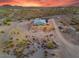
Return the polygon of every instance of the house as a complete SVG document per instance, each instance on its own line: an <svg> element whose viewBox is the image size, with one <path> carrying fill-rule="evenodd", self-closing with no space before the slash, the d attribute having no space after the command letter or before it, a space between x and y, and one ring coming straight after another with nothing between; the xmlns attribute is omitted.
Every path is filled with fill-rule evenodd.
<svg viewBox="0 0 79 59"><path fill-rule="evenodd" d="M34 19L32 23L35 25L39 25L37 26L41 25L45 25L47 22L47 20L45 19L36 18L35 21Z"/></svg>

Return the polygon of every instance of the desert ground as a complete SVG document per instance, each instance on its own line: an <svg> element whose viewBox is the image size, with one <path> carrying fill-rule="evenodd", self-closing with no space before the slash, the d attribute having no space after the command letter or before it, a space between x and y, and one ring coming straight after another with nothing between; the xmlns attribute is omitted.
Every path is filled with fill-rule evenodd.
<svg viewBox="0 0 79 59"><path fill-rule="evenodd" d="M68 9L64 11L64 9L62 13L59 12L60 11L63 9L57 9L54 10L50 8L50 9L36 9L37 8L33 9L5 9L1 8L3 9L0 9L0 14L1 12L0 17L0 58L75 58L79 57L79 29L78 24L79 26L79 15L74 13L78 13L78 11L77 8L75 8L77 11L72 14L74 12L72 12ZM32 22L34 20L38 18L42 19L46 19L48 20L48 24L41 25L37 26L33 25ZM55 10L59 11L57 13ZM64 15L62 14L64 12ZM75 18L75 22L74 20ZM42 10L42 11L40 11L41 10ZM42 12L43 11L45 11L43 12ZM51 11L53 12L50 12ZM43 28L44 27L46 28Z"/></svg>

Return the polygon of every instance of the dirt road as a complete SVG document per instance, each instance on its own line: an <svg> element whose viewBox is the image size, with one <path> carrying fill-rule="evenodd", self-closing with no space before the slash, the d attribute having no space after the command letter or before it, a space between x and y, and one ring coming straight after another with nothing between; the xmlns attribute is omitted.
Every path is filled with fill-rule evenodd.
<svg viewBox="0 0 79 59"><path fill-rule="evenodd" d="M56 42L59 43L60 47L63 47L61 48L62 52L62 57L64 57L75 58L79 57L79 46L73 44L67 41L66 40L62 35L58 28L57 23L56 25L55 19L52 19L52 21L55 27L56 36L58 36L58 39L57 40L55 39Z"/></svg>

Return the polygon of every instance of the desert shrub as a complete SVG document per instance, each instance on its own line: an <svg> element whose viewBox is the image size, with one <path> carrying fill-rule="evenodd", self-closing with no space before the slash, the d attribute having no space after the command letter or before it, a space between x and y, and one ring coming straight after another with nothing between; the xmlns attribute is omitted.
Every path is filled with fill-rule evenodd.
<svg viewBox="0 0 79 59"><path fill-rule="evenodd" d="M10 25L12 20L9 18L7 18L3 20L3 24L6 25Z"/></svg>

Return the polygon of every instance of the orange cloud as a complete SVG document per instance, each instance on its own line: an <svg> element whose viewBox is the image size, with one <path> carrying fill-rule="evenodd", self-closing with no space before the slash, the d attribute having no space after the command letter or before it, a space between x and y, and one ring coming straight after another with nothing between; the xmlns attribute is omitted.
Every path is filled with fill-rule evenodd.
<svg viewBox="0 0 79 59"><path fill-rule="evenodd" d="M72 5L70 4L77 2L74 0L0 0L0 5L8 4L12 5L23 6L42 6L47 7L50 6L48 7L53 6L63 6Z"/></svg>

